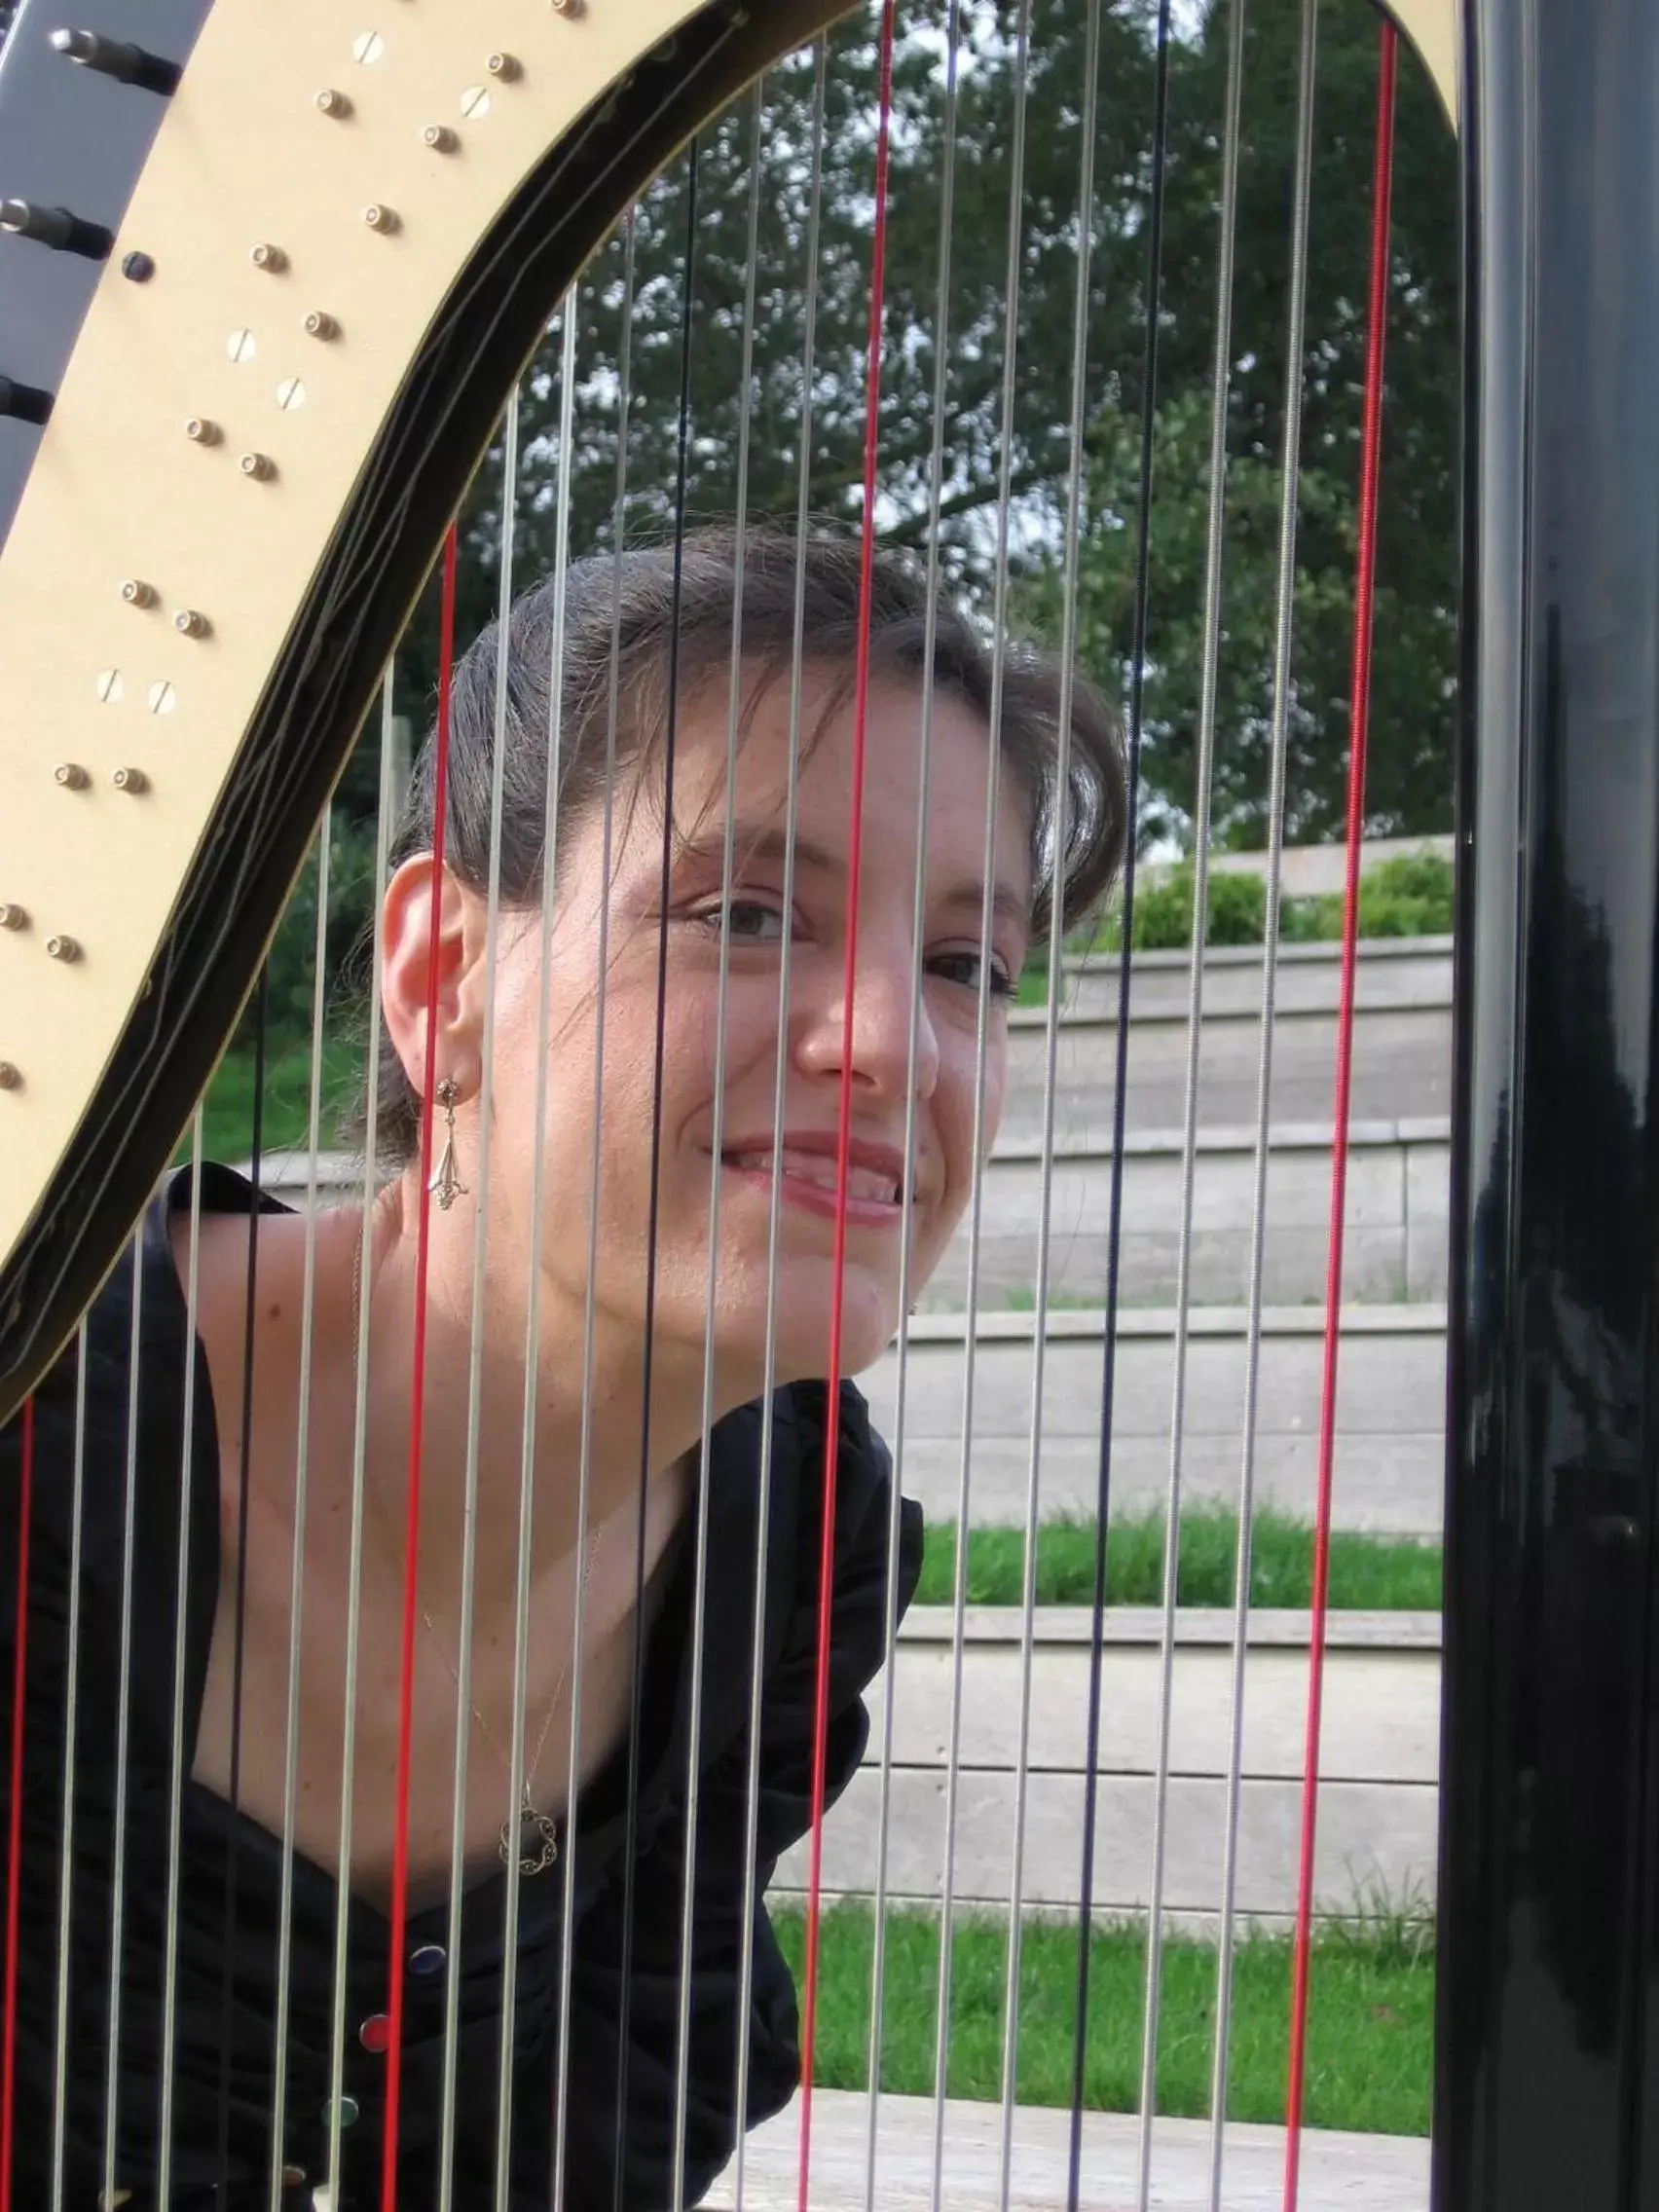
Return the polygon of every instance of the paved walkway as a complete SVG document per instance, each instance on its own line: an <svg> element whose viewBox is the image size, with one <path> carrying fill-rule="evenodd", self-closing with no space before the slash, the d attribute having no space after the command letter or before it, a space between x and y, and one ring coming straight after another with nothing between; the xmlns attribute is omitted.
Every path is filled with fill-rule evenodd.
<svg viewBox="0 0 1659 2212"><path fill-rule="evenodd" d="M1300 2212L1428 2212L1428 2147L1426 2141L1309 2131L1303 2136ZM867 2104L861 2094L818 2091L813 2100L811 2212L866 2212ZM881 2099L875 2199L879 2212L928 2212L932 2202L934 2106L930 2099L888 2096ZM999 2204L1001 2113L995 2105L955 2100L946 2106L941 2201L944 2212L995 2212ZM1070 2116L1063 2111L1023 2107L1015 2113L1010 2212L1056 2212L1065 2205ZM1082 2201L1088 2212L1135 2212L1139 2124L1133 2117L1090 2114L1085 2120ZM1208 2212L1210 2132L1207 2122L1160 2120L1154 2137L1149 2212ZM1283 2130L1234 2123L1227 2128L1222 2200L1227 2212L1280 2212L1283 2182ZM794 2212L798 2199L798 2106L756 2132L745 2151L743 2212ZM736 2206L734 2171L728 2169L706 2202L725 2212Z"/></svg>

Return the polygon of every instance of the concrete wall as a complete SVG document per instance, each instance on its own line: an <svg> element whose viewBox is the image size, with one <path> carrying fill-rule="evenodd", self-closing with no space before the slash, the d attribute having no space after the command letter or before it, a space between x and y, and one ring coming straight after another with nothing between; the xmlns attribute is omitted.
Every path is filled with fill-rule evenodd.
<svg viewBox="0 0 1659 2212"><path fill-rule="evenodd" d="M895 1675L886 1884L897 1901L939 1902L949 1859L957 1902L1005 1909L1011 1897L1018 1801L1023 1666L1017 1609L981 1607L967 1613L956 1725L952 1715L956 1657L948 1608L915 1608L902 1628ZM1326 1660L1315 1888L1320 1908L1348 1913L1381 1889L1395 1905L1433 1900L1439 1740L1440 1627L1433 1615L1332 1615ZM1252 1614L1245 1667L1236 1903L1240 1915L1281 1926L1294 1914L1309 1645L1306 1613L1263 1611ZM1207 1928L1220 1910L1232 1721L1232 1618L1225 1611L1179 1611L1174 1624L1164 1906L1179 1923ZM1094 1905L1108 1916L1143 1912L1150 1897L1161 1679L1161 1617L1152 1609L1111 1608L1106 1618ZM1021 1900L1030 1909L1076 1909L1080 1881L1089 1653L1088 1611L1046 1607L1039 1616L1032 1661ZM874 1688L867 1762L825 1825L824 1884L830 1893L873 1895L879 1867L885 1677ZM804 1847L782 1862L776 1889L805 1887ZM953 1823L947 1822L946 1784L954 1743L959 1780Z"/></svg>
<svg viewBox="0 0 1659 2212"><path fill-rule="evenodd" d="M1022 1522L1028 1493L1037 1341L1031 1314L981 1314L971 1349L961 1315L918 1314L910 1323L905 1350L903 1419L900 1426L898 1347L860 1378L878 1427L898 1451L903 1486L935 1520L960 1518L965 1395L972 1381L967 1518L977 1525ZM1341 1528L1431 1536L1441 1529L1444 1474L1445 1316L1439 1306L1419 1305L1346 1309L1338 1373L1334 1513ZM1317 1307L1271 1309L1264 1315L1258 1366L1254 1466L1255 1500L1310 1519L1314 1506L1324 1320ZM1042 1345L1043 1396L1038 1499L1043 1516L1092 1513L1098 1495L1104 1336L1100 1311L1051 1312ZM1165 1309L1121 1314L1115 1362L1111 1510L1130 1513L1162 1503L1171 1476L1177 1317ZM1243 1310L1211 1308L1188 1314L1180 1473L1185 1497L1234 1504L1239 1490L1248 1341Z"/></svg>

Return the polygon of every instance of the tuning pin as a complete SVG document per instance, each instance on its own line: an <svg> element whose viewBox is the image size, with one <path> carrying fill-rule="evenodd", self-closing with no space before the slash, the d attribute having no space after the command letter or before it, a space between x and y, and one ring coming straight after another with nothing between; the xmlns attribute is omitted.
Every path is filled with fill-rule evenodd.
<svg viewBox="0 0 1659 2212"><path fill-rule="evenodd" d="M0 375L0 417L7 416L43 426L49 420L54 403L52 394L41 388Z"/></svg>
<svg viewBox="0 0 1659 2212"><path fill-rule="evenodd" d="M0 200L0 230L58 250L68 251L92 260L105 260L113 246L113 236L107 229L75 216L70 210L62 206L43 207L23 200L15 198Z"/></svg>
<svg viewBox="0 0 1659 2212"><path fill-rule="evenodd" d="M167 97L176 90L183 73L179 65L166 60L137 46L82 29L60 28L51 34L50 43L59 55L92 71Z"/></svg>

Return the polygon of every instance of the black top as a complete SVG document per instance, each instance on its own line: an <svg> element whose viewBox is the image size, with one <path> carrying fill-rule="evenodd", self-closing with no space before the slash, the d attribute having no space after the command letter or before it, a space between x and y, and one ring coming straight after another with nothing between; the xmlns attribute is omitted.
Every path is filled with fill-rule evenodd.
<svg viewBox="0 0 1659 2212"><path fill-rule="evenodd" d="M159 2147L166 1862L181 1524L187 1313L170 1249L167 1216L190 1199L188 1173L174 1178L88 1317L71 1909L66 2134L69 2212L93 2205L103 2173L112 1915L120 1903L117 2183L149 2201ZM686 2132L687 2202L700 2198L735 2145L737 2036L748 2035L750 2124L785 2106L799 2078L794 1987L762 1905L756 1903L751 2016L737 2020L762 1409L757 1401L721 1419L712 1438ZM264 2206L273 2126L281 1847L278 1838L187 1780L183 1792L175 2029L173 2203ZM47 2204L54 2122L77 1358L73 1346L36 1391L26 1674L14 2204ZM647 1643L638 1761L637 1848L627 1982L623 2205L640 2212L670 2202L691 1693L688 1663L696 1548L682 1532ZM398 2201L411 2212L436 2199L447 1980L459 1980L457 2203L494 2202L505 1871L465 1892L460 1957L448 1958L448 1899L407 1921ZM766 1672L760 1729L757 1899L782 1852L809 1828L827 1386L802 1382L777 1392L765 1593ZM572 1847L576 1853L566 2202L571 2212L613 2206L622 2029L628 1755L624 1745L580 1794ZM858 1391L843 1384L836 1491L828 1773L831 1800L855 1773L868 1733L862 1693L883 1657L892 1467ZM520 1887L512 2110L512 2204L546 2207L551 2174L564 1861ZM283 2157L314 2183L324 2178L338 1881L314 1862L295 1856ZM378 2204L386 2057L362 2046L358 2029L387 2005L389 1922L372 1903L350 1899L345 2091L358 2114L342 2136L341 2206ZM219 1464L205 1356L197 1346L184 1591L183 1767L192 1765L220 1580ZM17 1588L21 1422L0 1433L0 1593ZM130 1604L124 1879L114 1894L118 1702L125 1592ZM241 1177L212 1166L202 1174L204 1209L246 1213L252 1194ZM921 1513L903 1503L900 1604L908 1604L920 1567ZM12 1704L15 1606L0 1597L0 1699ZM140 1347L135 1450L128 1452L133 1323ZM0 1805L9 1811L10 1756L0 1764Z"/></svg>

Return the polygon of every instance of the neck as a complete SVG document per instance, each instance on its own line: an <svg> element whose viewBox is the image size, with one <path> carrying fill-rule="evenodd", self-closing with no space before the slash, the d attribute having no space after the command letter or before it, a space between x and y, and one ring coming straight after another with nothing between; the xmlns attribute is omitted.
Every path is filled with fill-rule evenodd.
<svg viewBox="0 0 1659 2212"><path fill-rule="evenodd" d="M606 1547L633 1554L643 1480L649 1497L680 1489L672 1481L699 1450L703 1421L702 1347L654 1345L648 1420L641 1332L602 1313L595 1314L591 1367L584 1377L585 1311L552 1311L544 1285L536 1331L541 1349L533 1398L526 1393L528 1275L523 1254L501 1252L487 1260L476 1302L485 1319L475 1356L472 1218L443 1221L434 1210L429 1227L421 1451L421 1584L424 1604L438 1618L460 1609L464 1516L469 1488L474 1500L474 1605L480 1616L514 1605L519 1570L521 1517L530 1493L532 1584L561 1567L577 1545L585 1462L589 1536L614 1524L617 1537ZM381 1196L362 1288L369 1314L368 1445L364 1485L396 1555L403 1551L413 1433L418 1219L411 1191L402 1184ZM356 1246L361 1221L343 1215L344 1235ZM356 1353L354 1326L346 1359Z"/></svg>

